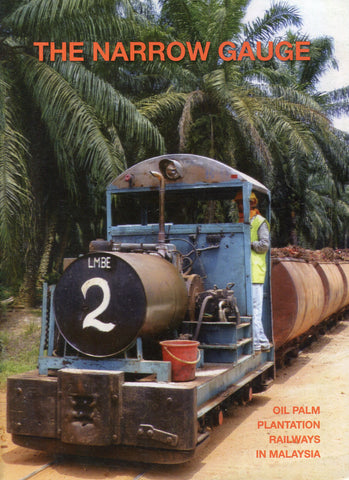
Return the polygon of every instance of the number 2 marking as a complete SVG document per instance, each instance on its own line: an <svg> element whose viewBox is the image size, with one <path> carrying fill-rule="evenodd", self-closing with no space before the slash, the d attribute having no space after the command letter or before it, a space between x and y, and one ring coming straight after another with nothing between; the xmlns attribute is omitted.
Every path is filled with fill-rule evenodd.
<svg viewBox="0 0 349 480"><path fill-rule="evenodd" d="M99 277L95 277L88 280L81 286L81 290L85 299L88 289L93 286L97 286L100 287L103 293L103 298L101 304L86 316L83 322L82 327L84 329L88 327L92 327L103 332L110 332L116 325L110 322L109 323L105 323L97 319L96 317L104 312L108 308L110 301L111 296L110 293L110 289L108 283L105 279Z"/></svg>

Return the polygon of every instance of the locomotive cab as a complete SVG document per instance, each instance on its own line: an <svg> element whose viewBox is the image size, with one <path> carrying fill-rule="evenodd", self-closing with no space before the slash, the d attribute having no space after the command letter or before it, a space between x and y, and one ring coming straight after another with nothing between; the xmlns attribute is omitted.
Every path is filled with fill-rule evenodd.
<svg viewBox="0 0 349 480"><path fill-rule="evenodd" d="M90 242L90 251L67 265L56 287L45 287L43 307L43 323L38 372L8 378L8 428L17 444L49 451L165 463L175 463L188 460L209 435L207 427L228 402L237 397L245 399L268 386L274 377L274 350L256 354L253 349L251 281L249 200L252 190L259 196L264 215L269 218L270 193L259 182L215 160L193 155L176 154L152 158L133 166L114 180L107 190L107 239ZM174 376L172 359L163 359L160 344L163 340L199 342L199 353L195 361L194 376L178 382ZM270 302L270 257L264 291L263 325L266 334L272 344L272 324ZM232 201L238 192L243 193L244 221L239 223Z"/></svg>

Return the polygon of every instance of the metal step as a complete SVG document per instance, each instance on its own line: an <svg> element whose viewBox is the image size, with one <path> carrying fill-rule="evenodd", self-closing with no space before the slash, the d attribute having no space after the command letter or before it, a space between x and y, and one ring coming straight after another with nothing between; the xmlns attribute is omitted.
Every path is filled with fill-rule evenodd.
<svg viewBox="0 0 349 480"><path fill-rule="evenodd" d="M219 344L221 343L213 344L200 344L200 348L207 349L222 349L235 350L240 347L249 343L252 342L252 338L245 338L247 339L242 339L237 342L238 343L232 344Z"/></svg>

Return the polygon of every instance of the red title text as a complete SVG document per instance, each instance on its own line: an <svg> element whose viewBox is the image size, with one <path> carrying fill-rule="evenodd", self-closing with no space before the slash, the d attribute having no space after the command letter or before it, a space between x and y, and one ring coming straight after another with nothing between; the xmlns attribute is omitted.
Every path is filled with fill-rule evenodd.
<svg viewBox="0 0 349 480"><path fill-rule="evenodd" d="M127 62L132 62L138 60L143 62L157 60L162 62L167 60L178 62L185 59L192 61L206 61L210 52L211 46L210 41L203 44L199 41L194 44L174 41L166 45L161 42L131 42L127 44L120 42L112 43L108 42L102 43L92 42L92 61L114 62L119 60ZM271 41L266 44L259 42L252 46L249 42L245 41L240 47L230 41L221 43L217 51L219 59L225 62L248 60L270 61L275 57L281 61L310 61L310 41L298 41L293 44L287 41L282 41L275 44ZM58 56L62 61L81 62L85 61L84 42L63 42L59 44L52 42L34 42L33 46L38 48L38 59L43 62L46 57L51 61L55 61Z"/></svg>

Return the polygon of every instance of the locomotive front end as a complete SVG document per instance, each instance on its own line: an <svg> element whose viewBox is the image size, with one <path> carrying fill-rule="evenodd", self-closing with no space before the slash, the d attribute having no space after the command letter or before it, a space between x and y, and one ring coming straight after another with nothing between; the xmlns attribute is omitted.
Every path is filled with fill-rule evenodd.
<svg viewBox="0 0 349 480"><path fill-rule="evenodd" d="M255 353L253 343L250 250L250 226L247 219L248 201L252 189L259 192L268 210L270 193L262 184L222 163L203 157L184 154L151 158L133 166L114 180L107 190L107 239L91 241L89 253L67 262L58 285L44 288L41 338L38 371L13 376L8 379L7 398L7 426L16 444L57 454L69 454L158 463L179 463L189 460L209 436L211 426L222 420L223 410L237 400L248 401L254 391L262 391L272 382L274 375L274 350ZM177 362L194 364L194 375L178 378L173 373L174 360L162 355L162 340L199 345L199 353L192 359L174 357ZM243 192L246 223L239 223L230 217L232 202L238 191ZM272 343L272 334L269 277L265 287L264 329Z"/></svg>

